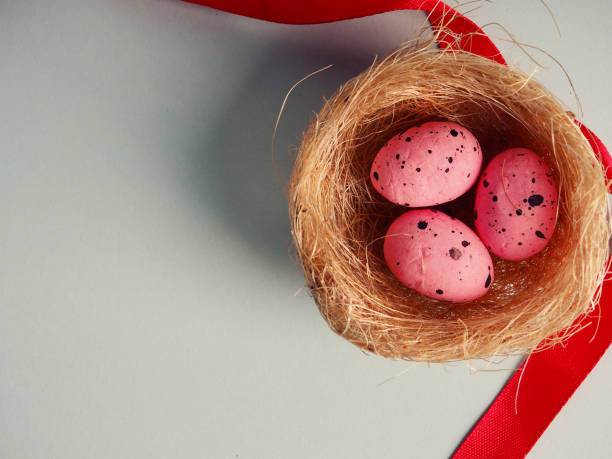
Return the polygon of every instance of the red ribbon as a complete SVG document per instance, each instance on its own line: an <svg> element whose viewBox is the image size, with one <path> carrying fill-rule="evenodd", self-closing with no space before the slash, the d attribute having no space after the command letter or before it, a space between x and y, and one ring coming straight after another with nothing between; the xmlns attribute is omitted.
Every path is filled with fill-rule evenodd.
<svg viewBox="0 0 612 459"><path fill-rule="evenodd" d="M520 458L526 455L550 423L601 358L612 342L612 316L608 313L612 300L612 280L603 283L600 300L587 320L592 322L564 343L544 351L533 353L508 382L488 409L453 455L453 459L480 458ZM442 48L458 48L475 53L505 64L503 57L496 47L477 25L439 0L337 0L291 0L280 2L273 0L186 0L239 15L280 23L295 24L322 23L367 16L391 11L411 9L426 11L433 27L440 27L451 33L440 33L439 41ZM582 131L605 169L608 180L612 180L612 158L603 144L589 129L578 123Z"/></svg>

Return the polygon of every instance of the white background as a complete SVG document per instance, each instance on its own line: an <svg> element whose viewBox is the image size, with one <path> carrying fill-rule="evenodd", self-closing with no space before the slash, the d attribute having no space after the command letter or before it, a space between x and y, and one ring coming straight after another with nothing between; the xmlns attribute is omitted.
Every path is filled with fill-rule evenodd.
<svg viewBox="0 0 612 459"><path fill-rule="evenodd" d="M449 456L505 382L520 359L511 357L499 364L472 363L496 371L472 373L466 364L426 366L367 356L330 331L307 293L293 294L304 284L300 270L291 259L287 204L271 163L270 145L273 123L285 92L301 77L330 63L335 67L303 83L289 99L276 144L280 171L286 179L291 166L291 154L310 115L339 84L366 67L375 54L384 53L415 34L425 19L421 13L402 12L338 24L302 27L271 24L242 18L174 0L1 1L0 12L0 458L437 458ZM467 5L462 10L483 4L469 16L478 23L501 22L520 40L550 50L571 74L584 109L585 121L608 145L612 145L609 123L611 96L609 80L612 13L606 1L549 1L563 33L560 39L542 2L500 0ZM611 457L610 427L612 360L606 355L530 453L533 458ZM535 53L549 67L537 76L574 110L572 91L559 68ZM512 64L531 70L529 61L505 42L500 28L487 27Z"/></svg>

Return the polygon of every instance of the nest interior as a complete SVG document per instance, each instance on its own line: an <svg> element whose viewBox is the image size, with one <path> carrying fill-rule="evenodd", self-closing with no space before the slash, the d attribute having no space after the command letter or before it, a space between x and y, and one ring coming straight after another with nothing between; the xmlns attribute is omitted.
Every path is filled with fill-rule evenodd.
<svg viewBox="0 0 612 459"><path fill-rule="evenodd" d="M388 358L440 362L539 350L563 340L581 325L575 322L591 309L607 267L610 227L607 217L606 182L602 167L571 115L541 84L519 71L465 51L443 52L425 46L417 48L403 47L374 64L362 74L344 84L311 121L299 148L290 183L290 214L296 253L313 297L330 328L359 347ZM450 303L427 298L399 283L387 268L383 256L383 238L392 221L408 209L389 202L375 192L368 179L373 157L389 138L420 122L449 119L466 127L479 139L484 156L483 168L493 156L510 147L527 147L543 157L552 170L560 193L556 230L545 250L521 262L510 262L493 256L496 279L488 294L468 303ZM475 188L455 201L436 207L474 228L473 215Z"/></svg>

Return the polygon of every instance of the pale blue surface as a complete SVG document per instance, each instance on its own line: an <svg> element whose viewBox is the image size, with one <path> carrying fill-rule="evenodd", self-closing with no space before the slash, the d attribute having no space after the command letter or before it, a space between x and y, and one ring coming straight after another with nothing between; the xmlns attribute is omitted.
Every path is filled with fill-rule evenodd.
<svg viewBox="0 0 612 459"><path fill-rule="evenodd" d="M398 13L344 24L299 28L252 21L171 0L3 1L0 7L0 186L2 221L0 228L0 448L1 458L436 458L448 456L502 386L518 359L507 359L495 372L472 375L465 366L413 365L368 357L330 331L305 292L293 296L304 280L288 254L289 231L286 201L273 169L269 149L273 123L286 90L305 74L331 63L335 67L303 83L289 99L277 139L278 164L285 179L290 169L289 146L295 144L312 111L343 81L366 67L374 54L386 52L413 33L424 17L410 13ZM551 1L565 38L551 50L565 65L578 88L588 124L610 145L609 116L611 103L608 59L610 11L605 2L590 2L593 11ZM607 355L544 435L531 456L542 458L612 456L610 428L612 360ZM499 1L472 14L480 24L498 19L526 42L549 48L555 43L554 28L540 2ZM560 71L550 70L539 77L565 100L572 101ZM385 384L379 384L407 367L409 372Z"/></svg>

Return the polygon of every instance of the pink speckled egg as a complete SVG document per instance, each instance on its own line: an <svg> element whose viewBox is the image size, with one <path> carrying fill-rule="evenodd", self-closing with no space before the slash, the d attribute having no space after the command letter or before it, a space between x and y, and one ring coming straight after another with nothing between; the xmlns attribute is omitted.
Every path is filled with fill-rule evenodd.
<svg viewBox="0 0 612 459"><path fill-rule="evenodd" d="M413 127L389 140L377 154L373 162L370 173L371 182L376 190L389 201L409 207L420 207L436 205L453 200L467 191L476 181L482 165L482 153L478 141L467 129L453 122L428 122Z"/></svg>
<svg viewBox="0 0 612 459"><path fill-rule="evenodd" d="M488 164L479 181L477 188L474 213L476 230L487 247L495 254L504 259L515 261L526 259L542 250L551 238L555 229L558 200L558 194L552 172L543 160L532 151L524 148L512 148L499 154Z"/></svg>
<svg viewBox="0 0 612 459"><path fill-rule="evenodd" d="M386 263L394 275L405 285L428 297L455 302L469 301L480 297L486 293L494 279L493 264L489 253L477 235L461 221L452 218L442 212L428 209L418 209L406 212L394 221L387 232L384 242L384 255Z"/></svg>

